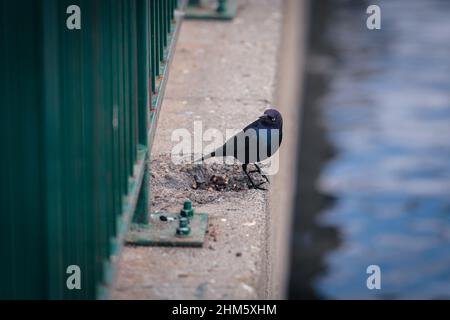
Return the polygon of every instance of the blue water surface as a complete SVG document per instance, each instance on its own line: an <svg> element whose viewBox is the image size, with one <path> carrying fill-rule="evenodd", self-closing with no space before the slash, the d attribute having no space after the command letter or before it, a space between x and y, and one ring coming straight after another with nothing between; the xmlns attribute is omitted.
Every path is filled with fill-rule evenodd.
<svg viewBox="0 0 450 320"><path fill-rule="evenodd" d="M326 298L394 298L398 299L421 298L450 298L450 1L426 0L393 1L375 1L381 6L382 18L381 30L371 31L365 27L366 12L360 6L351 7L344 1L337 1L330 25L323 36L334 49L337 58L330 58L329 69L330 80L328 90L320 100L321 120L326 129L327 138L338 152L323 169L318 184L319 191L336 196L336 202L321 215L321 224L337 226L342 237L342 245L327 256L328 273L316 283L317 290ZM368 290L366 286L366 267L373 264L381 266L382 290Z"/></svg>

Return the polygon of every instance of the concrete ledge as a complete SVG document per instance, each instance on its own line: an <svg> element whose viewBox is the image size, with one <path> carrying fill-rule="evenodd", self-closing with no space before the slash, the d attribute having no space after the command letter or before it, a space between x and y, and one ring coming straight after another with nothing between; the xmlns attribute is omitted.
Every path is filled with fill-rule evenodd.
<svg viewBox="0 0 450 320"><path fill-rule="evenodd" d="M237 18L229 22L205 21L184 21L179 38L151 156L151 173L155 182L151 187L151 211L177 211L185 198L191 198L196 209L210 214L209 230L204 248L125 247L116 286L111 294L113 299L243 299L270 298L275 290L270 288L279 278L269 274L279 267L271 266L274 259L273 229L270 223L275 223L268 207L269 192L245 189L235 192L195 190L189 187L190 181L179 180L186 167L182 165L173 167L169 155L175 143L170 140L174 129L185 128L193 132L193 121L202 121L204 129L213 128L220 130L241 128L258 117L263 111L273 103L276 83L277 52L279 48L282 24L281 15L282 0L250 0L238 2Z"/></svg>
<svg viewBox="0 0 450 320"><path fill-rule="evenodd" d="M295 272L295 270L289 270L289 256L291 248L290 240L295 199L296 185L295 177L297 177L298 157L299 152L297 139L300 133L300 127L302 116L302 102L303 75L307 36L309 0L285 0L283 8L283 33L277 78L278 87L276 99L278 107L285 119L283 131L283 148L280 155L280 169L273 182L270 200L270 211L268 227L268 237L270 261L269 265L268 296L274 299L286 298L288 287L288 277L290 272Z"/></svg>

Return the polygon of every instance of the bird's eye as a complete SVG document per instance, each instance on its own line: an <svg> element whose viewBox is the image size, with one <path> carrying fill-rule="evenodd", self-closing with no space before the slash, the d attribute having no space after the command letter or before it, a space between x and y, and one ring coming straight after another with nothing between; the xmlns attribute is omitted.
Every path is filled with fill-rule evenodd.
<svg viewBox="0 0 450 320"><path fill-rule="evenodd" d="M274 117L272 117L271 120L273 122L275 122L276 118Z"/></svg>

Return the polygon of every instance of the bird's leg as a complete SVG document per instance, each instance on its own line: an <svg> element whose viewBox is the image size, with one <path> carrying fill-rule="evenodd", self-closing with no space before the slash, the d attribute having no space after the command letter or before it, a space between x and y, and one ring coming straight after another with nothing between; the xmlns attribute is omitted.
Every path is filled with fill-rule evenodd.
<svg viewBox="0 0 450 320"><path fill-rule="evenodd" d="M252 173L256 172L260 173L262 177L266 180L266 182L270 184L270 182L268 178L265 174L263 174L259 166L255 163L254 162L254 166L258 169L250 171L247 173Z"/></svg>
<svg viewBox="0 0 450 320"><path fill-rule="evenodd" d="M255 163L256 164L254 164L257 169L257 170L267 182L268 183L270 184L268 177L264 174L262 172L259 166Z"/></svg>
<svg viewBox="0 0 450 320"><path fill-rule="evenodd" d="M247 164L243 164L242 167L243 170L251 184L253 188L261 190L268 190L259 186L263 183L256 185L254 182L247 171Z"/></svg>

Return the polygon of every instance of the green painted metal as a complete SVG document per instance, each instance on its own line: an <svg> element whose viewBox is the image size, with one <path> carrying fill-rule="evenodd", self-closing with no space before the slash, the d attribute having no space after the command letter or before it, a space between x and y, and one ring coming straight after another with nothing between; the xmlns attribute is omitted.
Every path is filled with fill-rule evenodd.
<svg viewBox="0 0 450 320"><path fill-rule="evenodd" d="M187 5L185 9L185 18L188 19L216 20L232 20L236 15L237 8L237 4L236 0L189 0Z"/></svg>
<svg viewBox="0 0 450 320"><path fill-rule="evenodd" d="M173 12L179 5L175 0L0 0L1 132L5 147L1 158L0 259L0 299L87 299L107 297L109 283L113 277L115 262L120 254L131 218L145 224L148 192L148 170L147 163L157 121L180 20ZM66 8L75 4L81 8L81 30L69 30L66 26ZM81 290L69 290L66 285L68 265L78 265L81 270Z"/></svg>
<svg viewBox="0 0 450 320"><path fill-rule="evenodd" d="M171 246L200 247L203 245L207 228L208 214L204 213L196 214L194 209L190 200L186 200L182 208L178 214L157 212L150 214L146 221L138 220L134 220L130 230L125 239L128 244L147 246Z"/></svg>
<svg viewBox="0 0 450 320"><path fill-rule="evenodd" d="M192 206L192 202L190 201L185 201L183 205L183 207L180 212L180 214L182 217L186 217L190 218L193 217L194 213L194 210Z"/></svg>
<svg viewBox="0 0 450 320"><path fill-rule="evenodd" d="M179 217L179 225L176 230L176 234L174 234L178 237L189 237L191 232L191 229L189 223L189 219L185 217Z"/></svg>
<svg viewBox="0 0 450 320"><path fill-rule="evenodd" d="M199 247L203 246L208 223L208 214L204 213L196 213L190 220L189 224L190 232L184 235L177 234L177 230L180 226L180 215L173 213L162 213L158 212L150 214L149 224L133 224L126 237L126 243L134 245L145 246L160 246L183 247ZM168 221L161 221L161 216L165 217Z"/></svg>

